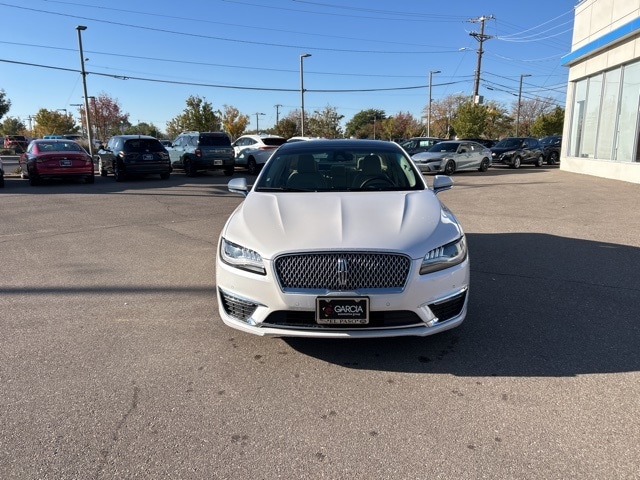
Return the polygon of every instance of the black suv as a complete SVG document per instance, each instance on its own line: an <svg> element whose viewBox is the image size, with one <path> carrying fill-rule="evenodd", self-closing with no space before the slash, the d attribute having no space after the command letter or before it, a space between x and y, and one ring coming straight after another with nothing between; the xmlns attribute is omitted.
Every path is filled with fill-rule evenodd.
<svg viewBox="0 0 640 480"><path fill-rule="evenodd" d="M109 172L114 174L116 181L121 182L128 176L154 174L159 174L162 179L169 179L172 169L167 151L155 137L143 135L118 135L110 138L106 146L98 151L99 161L98 170L102 176L107 176Z"/></svg>
<svg viewBox="0 0 640 480"><path fill-rule="evenodd" d="M561 147L562 141L562 135L553 135L540 138L540 143L543 147L546 162L550 165L554 165L559 162L560 158Z"/></svg>
<svg viewBox="0 0 640 480"><path fill-rule="evenodd" d="M415 154L426 151L434 145L443 140L435 137L413 137L408 139L399 143L411 157Z"/></svg>
<svg viewBox="0 0 640 480"><path fill-rule="evenodd" d="M195 176L198 171L204 171L223 170L225 175L230 176L234 174L235 160L234 151L229 136L223 132L182 132L167 149L171 160L171 167L184 170L187 176Z"/></svg>
<svg viewBox="0 0 640 480"><path fill-rule="evenodd" d="M523 164L533 164L538 167L543 165L545 158L543 149L538 139L531 137L508 137L501 140L490 149L492 154L492 165L507 165L513 168L518 168Z"/></svg>

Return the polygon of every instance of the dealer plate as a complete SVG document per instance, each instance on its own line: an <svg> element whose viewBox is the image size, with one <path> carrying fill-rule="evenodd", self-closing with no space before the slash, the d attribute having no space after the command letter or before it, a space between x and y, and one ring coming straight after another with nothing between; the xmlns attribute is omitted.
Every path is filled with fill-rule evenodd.
<svg viewBox="0 0 640 480"><path fill-rule="evenodd" d="M154 159L154 155L152 154L143 154L142 158L147 161L152 160Z"/></svg>
<svg viewBox="0 0 640 480"><path fill-rule="evenodd" d="M316 321L318 324L341 325L364 325L369 323L369 297L317 297L316 302Z"/></svg>
<svg viewBox="0 0 640 480"><path fill-rule="evenodd" d="M63 167L68 166L72 166L72 161L68 159L64 159L59 161L59 165Z"/></svg>

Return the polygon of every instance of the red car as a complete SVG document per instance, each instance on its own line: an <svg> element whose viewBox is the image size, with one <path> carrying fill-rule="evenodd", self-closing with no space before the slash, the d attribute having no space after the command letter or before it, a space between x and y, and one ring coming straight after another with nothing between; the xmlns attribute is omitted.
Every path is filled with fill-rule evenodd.
<svg viewBox="0 0 640 480"><path fill-rule="evenodd" d="M62 139L39 139L31 141L26 152L18 159L22 178L28 178L31 185L37 185L46 179L61 179L82 178L87 183L94 183L94 164L92 158L83 147L74 141Z"/></svg>

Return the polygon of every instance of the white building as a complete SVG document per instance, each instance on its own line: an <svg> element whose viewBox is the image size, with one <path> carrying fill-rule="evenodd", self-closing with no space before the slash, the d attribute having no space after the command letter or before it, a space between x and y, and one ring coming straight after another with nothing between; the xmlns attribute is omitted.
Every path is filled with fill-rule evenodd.
<svg viewBox="0 0 640 480"><path fill-rule="evenodd" d="M575 17L571 52L562 58L564 65L569 67L569 76L561 164L563 170L632 182L640 183L639 113L640 109L640 0L584 0L575 7Z"/></svg>

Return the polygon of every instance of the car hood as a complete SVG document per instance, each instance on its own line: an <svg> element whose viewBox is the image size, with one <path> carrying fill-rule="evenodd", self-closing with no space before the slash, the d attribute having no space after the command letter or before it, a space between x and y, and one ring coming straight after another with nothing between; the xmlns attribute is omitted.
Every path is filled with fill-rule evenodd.
<svg viewBox="0 0 640 480"><path fill-rule="evenodd" d="M283 252L329 250L356 250L400 251L408 254L413 258L422 258L427 251L456 239L462 234L462 230L453 214L438 199L432 190L411 192L343 192L313 193L299 192L273 193L251 192L229 218L222 234L227 240L257 251L264 259L271 259Z"/></svg>
<svg viewBox="0 0 640 480"><path fill-rule="evenodd" d="M439 160L444 158L453 154L453 152L421 152L412 156L412 159L415 161L421 162L433 160Z"/></svg>

